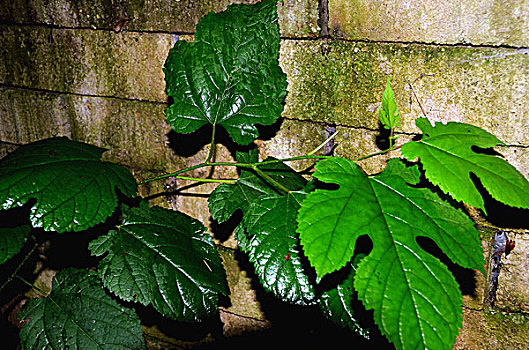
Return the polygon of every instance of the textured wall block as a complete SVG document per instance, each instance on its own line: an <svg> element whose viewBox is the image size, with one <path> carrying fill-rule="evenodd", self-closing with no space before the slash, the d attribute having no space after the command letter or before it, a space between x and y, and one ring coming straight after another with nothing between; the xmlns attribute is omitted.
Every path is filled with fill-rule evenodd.
<svg viewBox="0 0 529 350"><path fill-rule="evenodd" d="M509 238L513 240L516 244L512 252L506 257L502 257L502 266L499 274L497 296L495 306L505 311L529 313L529 236L528 232L523 233L508 232Z"/></svg>
<svg viewBox="0 0 529 350"><path fill-rule="evenodd" d="M356 40L410 42L448 44L501 45L527 47L529 43L529 2L525 0L510 0L498 2L493 0L475 1L470 0L420 1L391 0L387 1L357 0L329 0L329 31L331 35Z"/></svg>
<svg viewBox="0 0 529 350"><path fill-rule="evenodd" d="M13 1L4 3L0 8L0 20L8 22L23 23L35 23L53 25L60 27L118 30L120 26L120 20L127 20L121 25L121 30L181 33L192 33L201 17L211 11L222 11L231 3L239 3L250 4L258 2L257 0L186 0L182 1L168 0L141 1L137 0L119 1L88 1L84 0L78 1L56 0L48 1L38 0L36 1ZM277 5L282 36L296 37L319 36L318 15L318 1L310 0L287 0Z"/></svg>
<svg viewBox="0 0 529 350"><path fill-rule="evenodd" d="M0 50L0 83L10 85L87 95L109 96L154 101L166 101L164 77L162 69L169 50L178 38L165 34L116 33L109 31L58 29L51 31L47 28L41 27L12 26L0 25L0 39L3 44ZM50 34L53 38L50 42Z"/></svg>
<svg viewBox="0 0 529 350"><path fill-rule="evenodd" d="M284 40L281 49L281 64L288 77L289 85L284 116L288 118L317 121L338 125L378 129L377 109L380 104L387 77L389 76L404 123L397 131L409 133L419 132L413 121L422 115L421 106L431 121L459 121L479 126L494 134L509 145L528 145L529 105L525 96L529 90L529 58L523 50L491 49L392 44L357 43L337 41L296 41Z"/></svg>

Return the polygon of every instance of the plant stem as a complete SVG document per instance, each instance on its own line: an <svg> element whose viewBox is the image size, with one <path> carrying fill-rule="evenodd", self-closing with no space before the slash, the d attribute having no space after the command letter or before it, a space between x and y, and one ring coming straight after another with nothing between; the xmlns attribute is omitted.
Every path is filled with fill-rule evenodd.
<svg viewBox="0 0 529 350"><path fill-rule="evenodd" d="M335 131L334 133L321 144L312 151L308 153L307 152L307 156L311 156L321 149L323 147L335 137L338 133L338 131Z"/></svg>
<svg viewBox="0 0 529 350"><path fill-rule="evenodd" d="M30 287L38 293L40 294L44 297L46 297L48 293L47 293L38 287L31 283L27 281L23 278L19 276L17 276L17 278Z"/></svg>
<svg viewBox="0 0 529 350"><path fill-rule="evenodd" d="M379 155L385 154L391 151L396 150L402 147L402 145L396 146L390 143L390 145L391 147L385 150L377 152L364 156L360 157L353 161L355 161L356 162L373 157Z"/></svg>
<svg viewBox="0 0 529 350"><path fill-rule="evenodd" d="M228 179L216 179L202 178L198 178L182 176L175 176L175 178L185 180L195 181L199 182L210 183L222 183L233 184L238 180Z"/></svg>
<svg viewBox="0 0 529 350"><path fill-rule="evenodd" d="M138 186L146 183L171 177L187 180L203 182L224 183L235 183L237 180L221 179L207 179L179 176L177 175L203 167L226 166L233 166L241 168L248 168L260 173L263 177L268 178L268 176L257 167L264 165L281 163L290 161L294 161L312 159L322 159L331 158L334 156L312 155L320 149L333 138L338 134L336 132L314 150L305 155L279 159L273 159L265 161L253 163L223 162L208 162L208 161L192 166L173 172L150 178L138 182ZM395 146L393 141L393 129L390 136L390 148L383 151L373 153L356 159L355 162L393 151L401 147L402 146ZM278 187L288 193L289 189ZM276 181L270 178L271 182L275 182L279 185Z"/></svg>
<svg viewBox="0 0 529 350"><path fill-rule="evenodd" d="M216 124L212 124L212 133L210 145L210 149L207 157L204 163L209 163L211 160L215 152L216 146L215 142Z"/></svg>
<svg viewBox="0 0 529 350"><path fill-rule="evenodd" d="M274 186L287 194L289 194L292 192L291 191L282 185L260 169L259 169L257 165L255 165L251 168L264 178L271 184L274 185Z"/></svg>
<svg viewBox="0 0 529 350"><path fill-rule="evenodd" d="M26 262L36 249L38 245L34 236L31 236L33 240L35 243L31 249L26 255L19 265L16 268L8 279L4 282L0 288L1 292L5 286L12 281L14 277L15 277L19 270Z"/></svg>

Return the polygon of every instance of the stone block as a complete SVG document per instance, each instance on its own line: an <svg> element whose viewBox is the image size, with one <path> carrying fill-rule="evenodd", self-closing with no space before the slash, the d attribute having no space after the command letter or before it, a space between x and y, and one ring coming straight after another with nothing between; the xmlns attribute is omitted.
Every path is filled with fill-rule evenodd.
<svg viewBox="0 0 529 350"><path fill-rule="evenodd" d="M280 63L288 78L289 86L283 116L287 118L316 121L334 125L361 127L375 130L379 127L377 109L381 103L381 97L389 76L402 117L402 125L397 131L407 133L420 133L413 121L425 113L431 121L457 121L476 125L494 134L509 145L525 146L529 144L529 135L526 131L529 126L529 104L525 96L529 90L528 68L529 58L523 50L459 47L441 47L418 45L362 43L327 40L312 41L283 40Z"/></svg>
<svg viewBox="0 0 529 350"><path fill-rule="evenodd" d="M448 44L462 44L504 46L518 46L525 47L529 46L529 2L525 0L508 0L500 2L492 0L477 1L467 0L427 1L415 1L395 0L385 1L359 0L329 0L329 31L331 35L354 40L361 40L385 42L406 42Z"/></svg>
<svg viewBox="0 0 529 350"><path fill-rule="evenodd" d="M511 253L507 256L502 257L502 265L498 279L498 287L496 297L495 307L507 312L514 312L527 314L529 311L529 231L527 232L508 232L509 238L515 242L515 246Z"/></svg>
<svg viewBox="0 0 529 350"><path fill-rule="evenodd" d="M38 0L36 1L13 1L4 3L0 8L0 21L15 23L45 24L65 28L90 28L95 29L118 30L120 21L127 19L121 26L120 30L175 33L193 33L200 18L211 11L217 12L225 9L230 3L240 3L249 4L259 2L255 0L188 0L184 1L166 0L144 1L135 0L123 1L76 1L56 0L48 1ZM288 0L278 4L279 23L282 35L290 37L313 37L319 35L318 16L318 1L312 0Z"/></svg>
<svg viewBox="0 0 529 350"><path fill-rule="evenodd" d="M526 349L529 344L529 318L523 314L512 314L497 312L491 312L484 310L479 310L471 308L463 308L463 325L457 338L453 348L455 350L477 350L490 349L505 350Z"/></svg>
<svg viewBox="0 0 529 350"><path fill-rule="evenodd" d="M337 129L339 132L335 139L336 147L334 153L335 156L356 160L378 152L382 151L377 145L378 139L381 134L377 131L361 128L352 128L338 127ZM367 158L356 162L368 175L374 175L383 171L387 162L391 158L401 157L401 153L399 149L397 150ZM411 139L408 135L400 135L395 144L398 146L403 144Z"/></svg>
<svg viewBox="0 0 529 350"><path fill-rule="evenodd" d="M109 31L58 29L51 31L43 27L18 26L0 25L0 39L3 44L0 50L0 83L7 85L87 95L108 96L149 101L166 102L164 75L162 70L169 50L177 39L167 34L116 33ZM50 35L54 37L50 43Z"/></svg>

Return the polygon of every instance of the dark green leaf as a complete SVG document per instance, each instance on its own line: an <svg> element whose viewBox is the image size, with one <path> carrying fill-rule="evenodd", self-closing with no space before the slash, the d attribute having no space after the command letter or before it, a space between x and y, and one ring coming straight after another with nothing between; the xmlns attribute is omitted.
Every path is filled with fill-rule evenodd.
<svg viewBox="0 0 529 350"><path fill-rule="evenodd" d="M217 310L218 293L229 294L225 273L219 256L211 237L200 222L184 214L159 207L150 208L146 202L142 202L138 208L129 208L125 206L123 212L123 223L118 229L91 242L89 248L94 255L108 254L99 264L98 269L105 286L121 298L128 301L135 300L145 305L152 304L162 315L184 321L197 321L205 318Z"/></svg>
<svg viewBox="0 0 529 350"><path fill-rule="evenodd" d="M113 300L106 294L96 273L85 270L66 269L60 272L55 276L51 293L46 298L32 299L28 300L19 313L21 320L30 320L20 331L21 346L25 349L66 349L70 348L81 349L144 349L145 345L139 319L133 310L121 306Z"/></svg>
<svg viewBox="0 0 529 350"><path fill-rule="evenodd" d="M313 288L305 274L300 255L298 236L296 232L296 219L300 203L305 196L303 192L294 192L282 196L275 194L261 196L251 205L249 210L244 217L244 221L250 240L246 246L250 261L254 264L258 276L265 289L271 292L282 300L297 304L304 305L311 303L315 297Z"/></svg>
<svg viewBox="0 0 529 350"><path fill-rule="evenodd" d="M0 264L2 264L10 258L19 252L27 238L32 228L28 225L20 225L22 226L10 227L0 227Z"/></svg>
<svg viewBox="0 0 529 350"><path fill-rule="evenodd" d="M269 125L275 122L282 113L287 84L285 75L278 64L280 39L277 13L275 0L266 0L251 6L238 4L229 6L226 11L218 13L211 12L200 20L197 26L193 43L178 41L169 53L164 69L168 95L173 98L173 103L166 111L167 122L176 132L183 133L193 132L203 125L222 125L234 141L240 144L249 144L259 135L255 124Z"/></svg>
<svg viewBox="0 0 529 350"><path fill-rule="evenodd" d="M419 157L425 171L426 178L443 191L459 201L463 201L469 205L485 210L482 196L476 188L469 174L477 176L486 190L497 200L514 207L529 208L529 182L514 167L498 156L475 152L471 147L489 148L503 143L496 137L477 127L467 124L451 122L446 124L437 122L433 127L427 119L420 118L415 121L417 125L423 132L423 139L418 142L409 142L403 145L402 154L409 160Z"/></svg>
<svg viewBox="0 0 529 350"><path fill-rule="evenodd" d="M243 169L236 184L223 184L218 186L211 194L209 198L209 209L211 214L214 219L220 222L224 222L230 218L236 210L240 209L245 213L251 204L259 197L266 194L272 194L277 193L277 190L265 180L250 170ZM306 185L307 181L288 166L282 163L274 163L259 166L266 174L292 191L300 190ZM237 161L243 163L254 163L258 161L258 150L254 149L247 153L237 153ZM274 158L268 158L265 160L271 160Z"/></svg>
<svg viewBox="0 0 529 350"><path fill-rule="evenodd" d="M32 198L37 199L31 210L30 218L32 225L48 231L53 230L59 232L84 230L103 221L114 212L117 202L116 188L127 196L136 196L137 185L130 172L118 165L100 161L104 149L63 138L54 138L36 142L22 146L0 161L0 207L6 209L22 205Z"/></svg>
<svg viewBox="0 0 529 350"><path fill-rule="evenodd" d="M404 179L410 180L415 173L415 183L419 181L416 166L407 168L398 160L390 160L384 172L369 179L353 161L339 158L321 160L316 166L315 177L324 182L340 185L338 190L316 190L307 196L300 209L298 219L301 242L306 254L320 277L345 265L353 255L356 239L361 235L368 235L373 242L373 250L360 262L355 278L355 289L367 309L374 309L374 318L381 331L398 348L451 348L461 324L461 294L453 277L446 267L436 258L425 252L416 242L418 236L430 237L452 261L464 267L483 270L483 255L478 235L471 220L460 211L455 209L428 190L409 186Z"/></svg>
<svg viewBox="0 0 529 350"><path fill-rule="evenodd" d="M356 311L354 307L354 296L353 285L355 272L359 262L364 255L361 255L355 255L353 259L352 267L348 273L346 278L335 288L330 289L322 294L318 302L320 309L325 316L329 319L343 327L347 327L358 335L366 339L370 338L369 328L362 327L355 316Z"/></svg>

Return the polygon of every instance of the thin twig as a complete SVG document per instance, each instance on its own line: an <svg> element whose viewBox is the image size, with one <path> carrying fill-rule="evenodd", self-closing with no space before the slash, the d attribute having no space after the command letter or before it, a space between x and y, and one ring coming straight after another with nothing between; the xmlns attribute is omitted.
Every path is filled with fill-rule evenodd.
<svg viewBox="0 0 529 350"><path fill-rule="evenodd" d="M31 236L33 240L35 243L34 245L21 262L16 268L8 279L4 282L0 288L1 292L5 286L11 282L18 272L19 270L26 262L36 249L38 245L34 236Z"/></svg>

